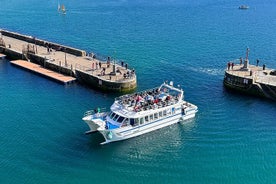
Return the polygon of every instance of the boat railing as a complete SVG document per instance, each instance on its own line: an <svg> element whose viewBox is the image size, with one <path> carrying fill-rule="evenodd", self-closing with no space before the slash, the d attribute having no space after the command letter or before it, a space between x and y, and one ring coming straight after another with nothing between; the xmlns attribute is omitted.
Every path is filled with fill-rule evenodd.
<svg viewBox="0 0 276 184"><path fill-rule="evenodd" d="M89 110L84 113L84 117L91 115L99 114L102 113L106 113L106 108L104 107L102 108L96 108L92 110Z"/></svg>
<svg viewBox="0 0 276 184"><path fill-rule="evenodd" d="M137 92L133 94L128 94L121 96L115 98L115 101L121 101L123 99L128 98L133 99L136 95L140 95L146 93L148 94L148 92L154 91L160 88L158 87L154 87L156 88L153 88L142 91Z"/></svg>

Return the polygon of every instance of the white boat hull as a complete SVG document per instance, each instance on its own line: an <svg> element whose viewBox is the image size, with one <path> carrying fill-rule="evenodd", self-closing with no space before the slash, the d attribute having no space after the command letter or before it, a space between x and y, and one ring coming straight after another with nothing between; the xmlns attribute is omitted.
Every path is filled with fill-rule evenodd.
<svg viewBox="0 0 276 184"><path fill-rule="evenodd" d="M150 122L150 123L134 127L130 126L122 128L109 130L104 128L105 127L99 127L98 130L103 136L105 138L105 142L101 143L102 144L106 144L112 142L119 141L131 138L147 133L151 132L155 130L160 129L164 127L169 126L176 123L190 119L195 117L197 110L194 112L190 112L192 113L182 116L180 115L182 114L172 116L165 119L159 120L155 122Z"/></svg>
<svg viewBox="0 0 276 184"><path fill-rule="evenodd" d="M99 131L97 129L101 126L105 126L104 122L101 117L104 113L97 113L99 114L90 115L83 117L82 120L86 122L90 129L90 130L84 133L89 134L91 133Z"/></svg>

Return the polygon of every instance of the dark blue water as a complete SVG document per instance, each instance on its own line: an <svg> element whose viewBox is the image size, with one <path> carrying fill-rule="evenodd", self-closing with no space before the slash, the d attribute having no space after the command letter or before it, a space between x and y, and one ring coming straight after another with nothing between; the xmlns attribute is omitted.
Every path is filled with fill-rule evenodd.
<svg viewBox="0 0 276 184"><path fill-rule="evenodd" d="M178 124L129 140L103 146L98 145L104 139L98 134L87 136L83 134L88 128L81 120L84 112L97 106L108 107L112 104L115 95L101 93L77 84L68 86L64 86L14 67L6 60L0 62L0 144L0 183L236 183L274 183L276 179L276 123L275 119L276 107L275 102L231 93L224 90L222 83L226 63L230 60L245 56L246 47L250 48L250 62L254 63L257 58L268 67L276 69L276 13L276 2L272 0L233 1L219 0L170 0L149 1L143 0L132 1L126 0L103 0L99 1L83 0L76 1L70 0L62 1L68 10L66 15L57 14L57 0L0 0L0 28L25 34L94 52L103 56L111 56L119 60L123 60L136 69L138 77L138 91L158 86L165 80L172 80L184 88L187 100L198 105L199 111L195 119L183 124ZM250 5L250 9L243 11L237 8L242 4Z"/></svg>

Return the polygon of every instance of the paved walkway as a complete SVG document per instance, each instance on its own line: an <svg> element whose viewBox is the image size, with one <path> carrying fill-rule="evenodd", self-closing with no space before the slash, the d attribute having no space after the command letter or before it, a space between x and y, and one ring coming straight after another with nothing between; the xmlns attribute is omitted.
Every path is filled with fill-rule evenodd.
<svg viewBox="0 0 276 184"><path fill-rule="evenodd" d="M47 47L31 44L31 46L35 49L36 53L36 55L46 58L46 61L54 63L63 67L66 67L73 70L73 72L77 69L78 69L95 76L99 76L104 79L114 81L114 82L119 81L126 80L128 79L124 77L124 74L131 73L131 70L125 68L125 66L116 65L116 75L113 75L113 62L112 60L108 68L107 63L91 57L81 57L66 53L62 51L58 51L54 50L49 51ZM22 53L22 49L27 46L28 42L27 42L9 37L2 35L2 37L7 47L18 52ZM99 62L100 64L101 62L101 68L100 66Z"/></svg>

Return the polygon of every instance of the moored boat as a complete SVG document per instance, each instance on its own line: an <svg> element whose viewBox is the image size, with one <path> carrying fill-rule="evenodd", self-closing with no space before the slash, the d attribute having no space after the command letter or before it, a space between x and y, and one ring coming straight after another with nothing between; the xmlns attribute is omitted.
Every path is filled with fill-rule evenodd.
<svg viewBox="0 0 276 184"><path fill-rule="evenodd" d="M245 5L241 5L240 7L239 5L239 9L245 10L250 8L248 7L250 6Z"/></svg>
<svg viewBox="0 0 276 184"><path fill-rule="evenodd" d="M198 110L197 106L184 100L184 92L182 89L174 87L171 81L170 84L164 83L159 87L137 93L124 95L116 98L108 113L105 109L98 108L91 111L87 111L82 119L87 123L90 129L90 130L85 133L100 132L106 140L102 144L123 140L144 134L194 117Z"/></svg>
<svg viewBox="0 0 276 184"><path fill-rule="evenodd" d="M60 7L60 4L58 2L58 12L63 13L61 14L66 14L66 9L63 3Z"/></svg>

